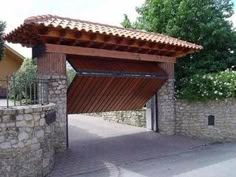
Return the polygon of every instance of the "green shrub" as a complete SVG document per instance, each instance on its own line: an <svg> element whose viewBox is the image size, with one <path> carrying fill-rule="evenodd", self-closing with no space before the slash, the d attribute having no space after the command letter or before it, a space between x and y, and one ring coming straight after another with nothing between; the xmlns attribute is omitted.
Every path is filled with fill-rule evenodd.
<svg viewBox="0 0 236 177"><path fill-rule="evenodd" d="M24 61L20 69L15 73L13 75L10 82L10 97L16 99L16 100L25 99L29 99L29 93L33 94L32 92L36 90L34 89L33 88L33 83L35 80L37 76L37 68L36 63L34 59L24 59Z"/></svg>
<svg viewBox="0 0 236 177"><path fill-rule="evenodd" d="M214 100L233 97L236 97L236 71L228 70L221 72L203 75L198 74L186 79L182 79L182 83L181 88L180 90L177 90L177 98L190 100L191 101L199 101Z"/></svg>

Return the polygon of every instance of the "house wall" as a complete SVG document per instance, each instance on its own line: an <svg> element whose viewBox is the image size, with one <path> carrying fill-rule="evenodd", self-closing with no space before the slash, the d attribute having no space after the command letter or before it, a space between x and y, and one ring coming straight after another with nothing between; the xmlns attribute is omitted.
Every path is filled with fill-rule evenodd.
<svg viewBox="0 0 236 177"><path fill-rule="evenodd" d="M23 61L24 60L20 60L19 57L6 50L5 51L5 55L0 62L0 80L5 80L7 75L9 75L17 71L20 67ZM2 82L0 86L5 87L6 87L6 83L4 83Z"/></svg>
<svg viewBox="0 0 236 177"><path fill-rule="evenodd" d="M0 62L0 98L5 97L6 95L6 87L7 83L6 80L6 76L10 75L17 71L20 67L23 61L23 60L18 58L20 57L12 53L6 49L5 50L5 55Z"/></svg>

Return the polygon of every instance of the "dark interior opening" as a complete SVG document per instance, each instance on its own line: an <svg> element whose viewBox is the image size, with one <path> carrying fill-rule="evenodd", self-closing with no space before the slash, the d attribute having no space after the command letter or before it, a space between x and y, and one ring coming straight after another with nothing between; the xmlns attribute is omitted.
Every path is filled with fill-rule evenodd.
<svg viewBox="0 0 236 177"><path fill-rule="evenodd" d="M208 125L210 126L214 126L215 124L215 116L211 115L209 115L208 118Z"/></svg>

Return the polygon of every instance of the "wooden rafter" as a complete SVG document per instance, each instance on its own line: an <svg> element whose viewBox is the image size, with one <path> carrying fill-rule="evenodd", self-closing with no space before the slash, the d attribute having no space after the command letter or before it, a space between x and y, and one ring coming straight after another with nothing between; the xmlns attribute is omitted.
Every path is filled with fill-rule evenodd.
<svg viewBox="0 0 236 177"><path fill-rule="evenodd" d="M180 57L186 55L186 53L192 53L196 51L188 48L183 48L180 46L172 46L165 44L161 44L144 41L141 41L128 38L124 38L116 36L112 36L96 33L92 33L84 31L80 31L68 29L63 29L56 27L44 27L40 25L36 26L29 25L28 27L27 25L23 28L19 28L20 33L15 33L16 37L14 38L21 38L24 46L29 46L24 44L34 45L38 45L48 43L60 45L65 45L85 47L98 48L103 49L123 51L139 53L147 54L162 55L176 57Z"/></svg>
<svg viewBox="0 0 236 177"><path fill-rule="evenodd" d="M167 45L161 44L152 43L143 41L139 41L132 39L125 39L118 37L112 37L108 35L103 35L94 33L84 32L86 31L79 32L75 30L63 30L56 28L50 28L46 33L39 28L40 29L34 28L39 31L38 32L41 38L46 39L50 39L54 38L55 44L62 44L64 39L68 43L73 46L81 46L81 43L85 43L85 41L87 45L82 47L94 47L104 49L121 50L133 52L134 51L136 52L149 53L154 50L153 54L154 53L162 52L164 56L165 55L170 56L175 56L175 54L181 55L181 53L184 53L189 52L189 53L193 52L192 49L188 49L182 50L184 49L179 46L171 47Z"/></svg>

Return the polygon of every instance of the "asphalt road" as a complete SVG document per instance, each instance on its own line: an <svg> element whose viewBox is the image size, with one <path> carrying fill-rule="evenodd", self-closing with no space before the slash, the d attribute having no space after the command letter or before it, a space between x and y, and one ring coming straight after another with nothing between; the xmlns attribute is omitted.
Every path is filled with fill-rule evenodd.
<svg viewBox="0 0 236 177"><path fill-rule="evenodd" d="M69 127L70 149L64 153L58 154L56 158L54 170L49 176L52 177L236 177L236 144L231 143L225 144L213 144L209 142L180 136L166 136L151 132L144 129L135 127L106 122L100 119L79 115L69 116Z"/></svg>

